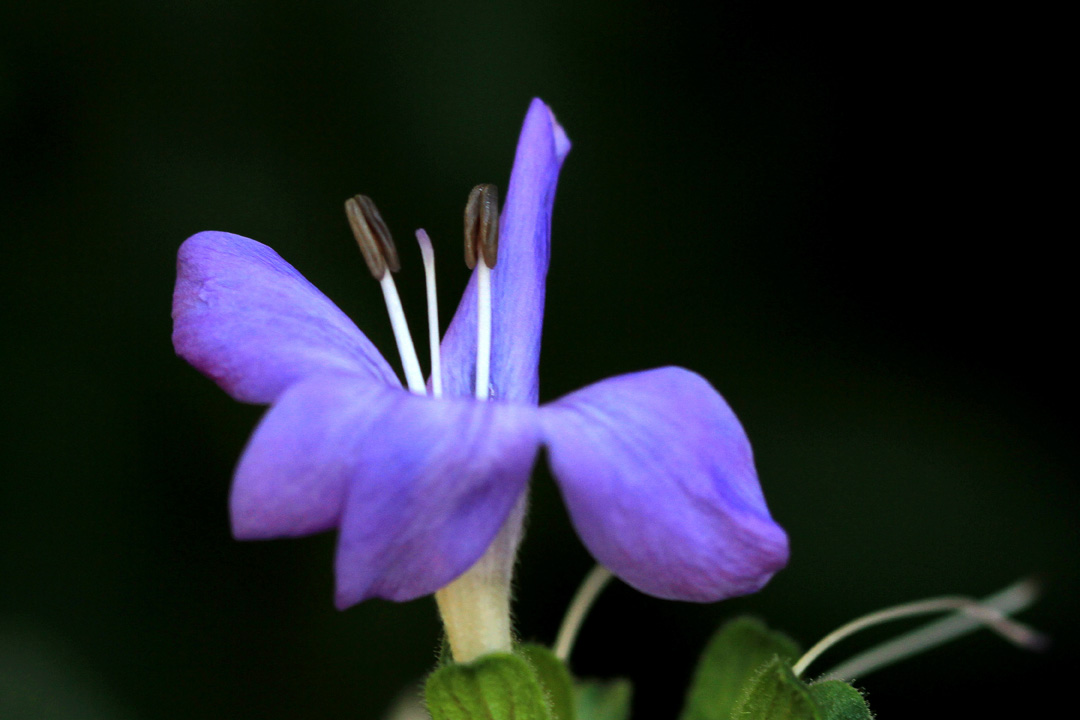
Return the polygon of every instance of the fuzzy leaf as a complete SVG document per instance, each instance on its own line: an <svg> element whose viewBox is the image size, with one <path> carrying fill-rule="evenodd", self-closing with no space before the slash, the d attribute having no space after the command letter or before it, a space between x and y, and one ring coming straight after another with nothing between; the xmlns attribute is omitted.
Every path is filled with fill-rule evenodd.
<svg viewBox="0 0 1080 720"><path fill-rule="evenodd" d="M811 697L808 687L792 673L788 662L777 658L768 663L763 670L752 679L746 689L746 693L739 701L730 715L731 719L764 720L827 720Z"/></svg>
<svg viewBox="0 0 1080 720"><path fill-rule="evenodd" d="M450 664L439 668L428 679L425 688L425 697L428 710L434 720L554 720L547 699L536 673L525 659L508 654L491 654L469 664Z"/></svg>
<svg viewBox="0 0 1080 720"><path fill-rule="evenodd" d="M790 662L798 656L799 650L795 642L782 633L770 630L758 620L742 616L724 624L712 638L703 653L696 670L680 720L729 720L736 705L744 695L748 684L762 667L775 658Z"/></svg>
<svg viewBox="0 0 1080 720"><path fill-rule="evenodd" d="M616 679L609 681L590 680L579 682L575 688L577 719L582 720L628 720L630 716L632 689L631 681L624 679Z"/></svg>
<svg viewBox="0 0 1080 720"><path fill-rule="evenodd" d="M865 700L859 691L850 685L840 680L832 680L809 685L810 696L820 708L823 720L873 720L873 716Z"/></svg>
<svg viewBox="0 0 1080 720"><path fill-rule="evenodd" d="M551 650L539 644L523 644L517 648L517 653L523 656L531 664L548 696L551 707L553 720L576 720L573 681L565 664L555 656Z"/></svg>

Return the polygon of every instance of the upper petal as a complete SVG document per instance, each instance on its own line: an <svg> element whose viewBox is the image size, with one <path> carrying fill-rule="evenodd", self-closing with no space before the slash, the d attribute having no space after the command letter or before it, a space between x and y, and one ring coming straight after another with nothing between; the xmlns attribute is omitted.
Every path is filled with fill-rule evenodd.
<svg viewBox="0 0 1080 720"><path fill-rule="evenodd" d="M551 218L559 169L570 148L570 142L549 108L540 99L533 99L520 136L504 208L501 215L498 260L491 274L493 314L492 321L491 382L494 398L536 404L538 396L538 368L547 270L549 265ZM444 385L448 394L455 396L473 396L477 339L477 292L475 276L469 284L442 342Z"/></svg>
<svg viewBox="0 0 1080 720"><path fill-rule="evenodd" d="M366 375L385 384L401 385L399 379L375 347L333 303L272 249L253 240L223 232L201 232L185 241L178 252L177 281L173 298L173 342L177 353L214 380L238 401L269 403L296 380L320 372L345 371Z"/></svg>
<svg viewBox="0 0 1080 720"><path fill-rule="evenodd" d="M750 445L741 425L721 396L701 377L685 369L671 367L611 378L577 391L541 409L542 426L551 466L580 537L595 557L626 582L645 593L668 599L712 601L757 591L788 561L786 533L770 518L755 471Z"/></svg>

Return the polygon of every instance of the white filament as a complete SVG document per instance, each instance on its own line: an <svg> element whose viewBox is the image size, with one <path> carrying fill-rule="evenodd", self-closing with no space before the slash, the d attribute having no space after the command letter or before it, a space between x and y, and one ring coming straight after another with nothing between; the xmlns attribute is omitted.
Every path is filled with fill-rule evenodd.
<svg viewBox="0 0 1080 720"><path fill-rule="evenodd" d="M896 606L861 617L841 627L829 634L810 649L791 668L797 677L819 656L836 643L861 630L884 622L917 615L953 610L961 611L977 624L984 625L1017 644L1026 647L1038 647L1045 641L1039 633L1004 616L998 609L984 605L973 599L964 597L941 597Z"/></svg>
<svg viewBox="0 0 1080 720"><path fill-rule="evenodd" d="M475 397L480 400L487 400L489 396L491 340L491 315L492 311L491 298L490 270L482 256L478 260L477 268L478 306L478 337L476 371Z"/></svg>
<svg viewBox="0 0 1080 720"><path fill-rule="evenodd" d="M976 630L983 625L982 620L961 612L933 622L859 654L838 665L823 675L822 680L837 679L847 681L863 677L868 673L950 641ZM982 600L980 606L1006 615L1021 611L1033 603L1038 596L1037 584L1029 579L1024 579ZM1036 650L1044 639L1036 634L1027 638L1024 645Z"/></svg>
<svg viewBox="0 0 1080 720"><path fill-rule="evenodd" d="M418 360L401 303L391 273L387 270L379 282L383 292L388 311L409 389L415 394L426 395L426 389Z"/></svg>
<svg viewBox="0 0 1080 720"><path fill-rule="evenodd" d="M430 239L424 229L417 229L416 236L421 250L424 266L426 283L428 318L429 342L431 363L432 395L437 398L442 396L441 356L439 342L439 321L437 301L434 253Z"/></svg>

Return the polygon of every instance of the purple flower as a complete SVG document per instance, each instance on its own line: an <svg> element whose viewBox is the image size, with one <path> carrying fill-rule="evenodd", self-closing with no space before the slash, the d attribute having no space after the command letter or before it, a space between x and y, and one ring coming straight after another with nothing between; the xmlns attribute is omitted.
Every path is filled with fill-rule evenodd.
<svg viewBox="0 0 1080 720"><path fill-rule="evenodd" d="M571 144L548 108L534 99L522 130L501 225L497 262L490 270L490 381L476 400L477 346L484 336L479 266L441 343L443 398L407 391L380 352L331 301L266 245L224 232L203 232L188 239L180 248L173 308L175 351L238 400L271 405L249 442L236 470L230 503L234 535L242 540L299 536L338 528L337 603L342 608L375 596L400 602L430 594L454 581L478 561L507 524L519 521L528 480L539 448L544 446L577 532L597 560L638 590L663 598L713 601L758 590L787 561L787 536L768 514L744 430L724 400L703 378L685 369L669 367L609 378L538 408L538 367L552 209L558 172Z"/></svg>

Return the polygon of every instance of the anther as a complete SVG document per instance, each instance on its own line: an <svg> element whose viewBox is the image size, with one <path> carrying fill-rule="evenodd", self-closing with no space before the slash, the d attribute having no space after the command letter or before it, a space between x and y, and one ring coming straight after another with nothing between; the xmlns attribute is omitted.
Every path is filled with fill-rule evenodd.
<svg viewBox="0 0 1080 720"><path fill-rule="evenodd" d="M381 285L409 389L416 394L426 394L423 378L392 274L400 269L399 259L389 231L372 200L365 195L357 195L345 202L346 214L363 256L373 276Z"/></svg>
<svg viewBox="0 0 1080 720"><path fill-rule="evenodd" d="M396 272L400 269L399 259L390 233L372 200L365 195L357 195L345 201L345 209L348 220L364 259L375 280L382 280L387 271Z"/></svg>
<svg viewBox="0 0 1080 720"><path fill-rule="evenodd" d="M470 193L465 210L464 218L465 258L467 266L472 270L476 265L478 258L482 257L485 264L490 268L495 267L497 256L499 228L499 203L497 186L491 184L481 184L474 187Z"/></svg>

